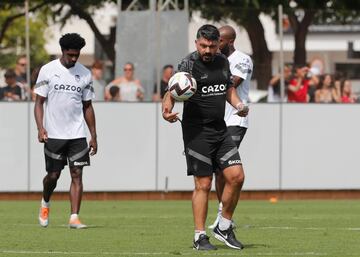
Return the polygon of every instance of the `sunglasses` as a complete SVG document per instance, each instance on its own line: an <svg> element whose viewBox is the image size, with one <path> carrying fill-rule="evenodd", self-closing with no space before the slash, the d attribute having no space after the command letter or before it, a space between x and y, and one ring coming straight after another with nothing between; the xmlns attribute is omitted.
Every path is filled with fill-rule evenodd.
<svg viewBox="0 0 360 257"><path fill-rule="evenodd" d="M124 68L124 71L132 71L134 69L130 68Z"/></svg>
<svg viewBox="0 0 360 257"><path fill-rule="evenodd" d="M26 66L26 63L18 63L18 65L22 66Z"/></svg>

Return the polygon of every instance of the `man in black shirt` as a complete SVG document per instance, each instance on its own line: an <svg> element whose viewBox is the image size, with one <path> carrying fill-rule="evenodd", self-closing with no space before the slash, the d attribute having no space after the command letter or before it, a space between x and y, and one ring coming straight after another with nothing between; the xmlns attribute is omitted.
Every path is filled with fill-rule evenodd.
<svg viewBox="0 0 360 257"><path fill-rule="evenodd" d="M8 69L4 74L6 85L3 89L3 99L9 101L18 101L22 100L22 91L23 91L20 83L16 81L16 74L14 70L12 69Z"/></svg>
<svg viewBox="0 0 360 257"><path fill-rule="evenodd" d="M194 176L195 187L192 200L193 212L195 227L195 233L193 247L198 250L216 250L215 246L210 243L205 231L205 226L208 204L208 198L211 187L213 172L218 168L223 172L226 183L222 196L223 208L219 224L214 229L214 237L235 249L242 249L243 245L236 239L232 225L232 217L238 201L241 186L244 180L244 172L241 164L241 160L236 146L227 130L224 119L225 105L226 100L239 110L238 116L247 116L248 109L240 100L232 83L228 59L218 51L219 43L219 31L213 25L204 25L197 32L196 46L197 50L189 55L179 64L178 71L189 72L197 82L197 91L191 98L184 102L182 127L188 175ZM170 122L176 122L178 113L171 113L175 102L168 91L164 96L162 110L164 119Z"/></svg>
<svg viewBox="0 0 360 257"><path fill-rule="evenodd" d="M168 83L173 74L174 70L173 66L170 64L168 64L164 66L162 70L162 76L160 84L160 93L158 92L158 88L156 83L154 86L154 88L152 100L155 101L161 101L163 98L166 91L166 89L168 85Z"/></svg>

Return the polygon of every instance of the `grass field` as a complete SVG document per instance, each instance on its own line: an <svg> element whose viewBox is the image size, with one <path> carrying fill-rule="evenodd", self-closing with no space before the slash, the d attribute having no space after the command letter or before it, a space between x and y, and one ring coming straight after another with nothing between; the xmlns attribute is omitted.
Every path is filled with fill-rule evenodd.
<svg viewBox="0 0 360 257"><path fill-rule="evenodd" d="M265 201L243 201L239 204L235 218L238 228L236 232L237 236L245 245L245 249L241 251L229 249L212 237L211 241L218 246L218 250L210 252L199 252L192 250L193 227L190 201L84 201L81 213L82 220L91 227L85 230L71 230L67 228L69 203L65 201L53 201L50 216L50 226L45 229L37 226L38 202L30 201L0 201L0 256L9 256L13 257L26 256L38 257L45 256L104 256L108 257L117 256L284 256L360 256L360 201L329 201L280 201L276 203L272 203ZM211 200L209 212L208 223L213 221L216 211L216 202Z"/></svg>

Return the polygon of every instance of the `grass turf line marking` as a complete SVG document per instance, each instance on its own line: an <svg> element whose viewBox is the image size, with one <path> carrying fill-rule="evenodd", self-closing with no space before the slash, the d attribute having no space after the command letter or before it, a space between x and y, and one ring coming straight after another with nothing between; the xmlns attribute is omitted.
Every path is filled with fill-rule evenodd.
<svg viewBox="0 0 360 257"><path fill-rule="evenodd" d="M153 253L147 252L76 252L54 251L38 251L16 250L0 250L0 253L9 254L21 254L25 255L36 254L59 255L96 255L94 256L108 255L131 256L131 255L146 256L152 256L165 255L169 256L174 255L189 255L189 256L193 255L195 250L188 252L151 252ZM241 250L241 255L246 256L305 256L325 256L329 254L324 253L308 252L300 253L302 252L288 253L273 253L269 252L263 253L249 253L249 255L245 252ZM212 256L239 256L239 251L235 251L232 253L221 253L217 252L211 253L204 253L201 255Z"/></svg>

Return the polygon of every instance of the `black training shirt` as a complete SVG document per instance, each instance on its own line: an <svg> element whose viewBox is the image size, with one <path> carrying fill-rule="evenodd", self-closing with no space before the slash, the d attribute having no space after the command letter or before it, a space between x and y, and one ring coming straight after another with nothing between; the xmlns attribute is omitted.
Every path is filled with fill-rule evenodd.
<svg viewBox="0 0 360 257"><path fill-rule="evenodd" d="M197 82L197 91L189 100L184 101L183 118L183 127L202 127L213 128L218 131L226 129L226 125L224 121L224 117L226 98L226 92L232 85L228 59L223 54L217 53L212 62L207 63L202 61L197 51L194 51L182 60L178 67L178 71L189 72Z"/></svg>

